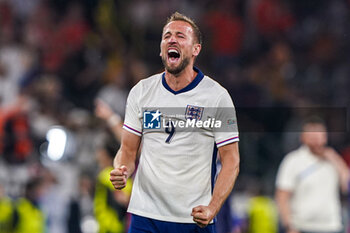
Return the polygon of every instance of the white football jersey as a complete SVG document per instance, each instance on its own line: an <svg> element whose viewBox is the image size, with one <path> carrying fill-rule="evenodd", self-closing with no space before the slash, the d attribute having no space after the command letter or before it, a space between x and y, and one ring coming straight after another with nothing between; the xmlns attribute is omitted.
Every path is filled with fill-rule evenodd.
<svg viewBox="0 0 350 233"><path fill-rule="evenodd" d="M164 221L187 223L194 223L191 216L192 208L201 205L208 205L211 199L215 174L217 147L225 145L239 140L234 106L230 96L226 90L214 80L206 76L199 70L194 68L198 75L189 85L178 91L173 91L167 84L165 80L165 73L157 74L141 81L133 87L128 96L125 119L123 129L142 137L140 161L135 178L128 212L142 216Z"/></svg>

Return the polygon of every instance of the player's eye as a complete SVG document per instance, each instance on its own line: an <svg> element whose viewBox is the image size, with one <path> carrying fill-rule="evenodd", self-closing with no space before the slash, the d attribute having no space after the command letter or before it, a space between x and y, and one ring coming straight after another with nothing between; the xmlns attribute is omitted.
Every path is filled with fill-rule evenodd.
<svg viewBox="0 0 350 233"><path fill-rule="evenodd" d="M170 34L168 33L164 35L163 38L164 39L168 39L170 36Z"/></svg>

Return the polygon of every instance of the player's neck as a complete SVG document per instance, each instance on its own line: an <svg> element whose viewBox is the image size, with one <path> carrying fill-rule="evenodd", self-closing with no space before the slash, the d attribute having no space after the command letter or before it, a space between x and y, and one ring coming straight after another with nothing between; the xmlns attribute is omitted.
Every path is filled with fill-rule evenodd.
<svg viewBox="0 0 350 233"><path fill-rule="evenodd" d="M197 74L198 73L193 70L193 66L189 65L182 71L182 72L177 75L172 74L166 71L165 72L165 79L170 88L175 91L178 91L184 88L192 82L195 78Z"/></svg>

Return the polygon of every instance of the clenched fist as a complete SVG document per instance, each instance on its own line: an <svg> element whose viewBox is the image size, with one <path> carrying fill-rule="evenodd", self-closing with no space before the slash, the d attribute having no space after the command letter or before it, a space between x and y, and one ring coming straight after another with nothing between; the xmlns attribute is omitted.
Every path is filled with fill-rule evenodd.
<svg viewBox="0 0 350 233"><path fill-rule="evenodd" d="M204 206L200 205L192 209L191 217L192 215L193 217L193 221L197 223L196 224L202 228L206 227L212 220L214 218L215 214L213 210L211 210L209 206Z"/></svg>
<svg viewBox="0 0 350 233"><path fill-rule="evenodd" d="M128 175L128 171L127 167L123 165L124 166L122 166L118 168L113 169L110 173L110 180L112 183L115 189L123 189L126 185Z"/></svg>

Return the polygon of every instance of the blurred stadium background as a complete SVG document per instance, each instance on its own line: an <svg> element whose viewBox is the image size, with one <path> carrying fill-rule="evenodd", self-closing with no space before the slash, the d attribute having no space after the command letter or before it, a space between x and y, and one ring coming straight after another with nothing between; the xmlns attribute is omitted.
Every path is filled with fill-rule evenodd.
<svg viewBox="0 0 350 233"><path fill-rule="evenodd" d="M33 180L40 179L38 205L44 216L46 233L95 232L97 228L94 209L94 191L100 170L98 152L113 135L107 122L97 117L95 113L96 98L102 99L118 114L123 116L126 98L129 90L139 80L162 70L159 46L162 29L167 17L175 11L188 15L198 23L204 38L204 46L196 64L204 73L219 81L230 93L235 103L240 129L241 171L237 184L220 217L219 228L227 229L219 232L253 232L249 226L254 221L270 223L269 233L278 232L277 216L273 200L275 177L279 163L285 154L299 145L298 134L303 116L318 113L327 123L330 131L329 142L350 163L350 138L347 113L350 100L350 0L240 0L135 0L131 1L109 0L54 1L46 0L0 0L0 198L10 200L13 205L25 194ZM264 197L268 204L263 205L264 211L257 214L251 208L255 196ZM347 220L348 200L343 201L345 224ZM109 142L117 150L119 143Z"/></svg>

